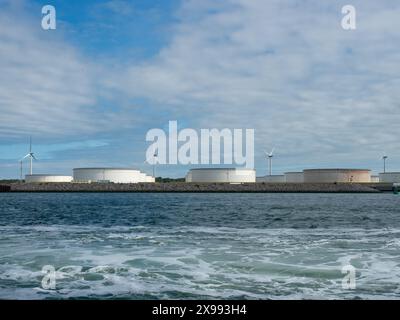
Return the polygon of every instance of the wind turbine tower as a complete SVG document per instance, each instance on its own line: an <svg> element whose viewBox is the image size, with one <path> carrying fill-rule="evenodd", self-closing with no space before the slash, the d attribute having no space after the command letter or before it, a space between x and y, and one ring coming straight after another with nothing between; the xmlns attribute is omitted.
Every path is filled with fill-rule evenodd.
<svg viewBox="0 0 400 320"><path fill-rule="evenodd" d="M30 136L30 142L29 153L26 155L21 159L21 164L24 159L29 158L30 160L30 175L32 175L33 171L33 160L38 160L35 157L33 152L32 151L32 139Z"/></svg>
<svg viewBox="0 0 400 320"><path fill-rule="evenodd" d="M20 181L24 180L23 179L23 161L22 160L18 161L20 162Z"/></svg>
<svg viewBox="0 0 400 320"><path fill-rule="evenodd" d="M269 153L265 151L265 153L268 159L269 172L269 176L273 175L272 174L272 159L274 155L273 156L274 149L274 147Z"/></svg>

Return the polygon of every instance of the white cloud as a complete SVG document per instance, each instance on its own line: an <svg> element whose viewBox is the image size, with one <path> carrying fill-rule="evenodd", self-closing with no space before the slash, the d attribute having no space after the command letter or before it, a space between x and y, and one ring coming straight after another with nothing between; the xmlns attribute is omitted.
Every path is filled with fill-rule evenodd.
<svg viewBox="0 0 400 320"><path fill-rule="evenodd" d="M11 139L32 134L47 137L60 137L86 135L109 130L117 118L116 111L112 110L102 114L98 107L102 83L98 80L104 77L104 70L82 55L64 40L61 30L43 31L40 26L41 12L39 6L37 15L28 14L24 2L17 4L10 2L4 2L0 14L0 139ZM122 119L118 125L122 126L126 123Z"/></svg>
<svg viewBox="0 0 400 320"><path fill-rule="evenodd" d="M132 66L125 81L127 94L145 97L171 112L171 119L187 118L200 127L255 127L259 147L277 145L277 151L287 157L286 166L293 166L300 161L317 164L327 159L340 165L352 158L358 161L373 161L385 150L400 159L400 142L395 133L400 122L398 69L400 60L399 48L400 6L386 1L370 4L363 1L353 1L358 13L358 30L346 31L340 27L342 1L318 3L314 1L293 1L233 0L221 2L192 0L185 2L178 15L180 21L175 27L175 33L170 44L162 50L155 59L139 66Z"/></svg>
<svg viewBox="0 0 400 320"><path fill-rule="evenodd" d="M400 61L399 47L400 5L388 0L371 2L357 0L351 1L357 10L357 31L344 31L341 27L341 7L348 3L341 1L224 0L189 0L184 2L176 14L177 24L164 30L172 33L169 44L160 50L157 56L139 64L135 61L91 61L63 39L59 29L53 33L41 30L39 21L23 13L18 2L9 2L15 7L0 11L0 140L35 133L49 136L90 135L129 128L136 122L154 127L166 125L165 118L181 121L193 127L255 128L259 157L263 148L276 146L277 162L282 168L300 169L306 166L337 165L371 166L375 160L379 166L379 155L385 151L400 162L400 143L397 132L400 121L398 68ZM139 114L132 106L132 98L145 98L149 103ZM127 2L119 1L117 5L107 8L119 12ZM112 106L106 109L97 105L106 102ZM267 163L260 156L257 163ZM123 90L119 97L114 93Z"/></svg>
<svg viewBox="0 0 400 320"><path fill-rule="evenodd" d="M121 0L111 0L113 1L109 1L102 3L101 3L97 6L101 9L111 10L114 13L121 15L128 15L132 14L134 10L134 5L133 7L132 2Z"/></svg>

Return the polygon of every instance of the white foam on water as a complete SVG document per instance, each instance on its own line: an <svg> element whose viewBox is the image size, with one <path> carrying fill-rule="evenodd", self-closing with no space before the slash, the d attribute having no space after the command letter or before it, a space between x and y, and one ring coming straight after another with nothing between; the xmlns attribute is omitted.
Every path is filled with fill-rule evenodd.
<svg viewBox="0 0 400 320"><path fill-rule="evenodd" d="M206 298L295 299L337 299L361 297L366 298L400 298L399 286L400 280L400 229L264 229L250 228L246 229L199 227L154 228L150 227L124 227L34 226L30 227L0 227L0 298L20 298L24 299L98 297L151 297L166 298L199 297ZM43 275L39 266L52 263L57 267L57 291L40 289L40 281ZM353 264L357 270L357 290L344 290L341 285L343 275L340 270L347 264ZM27 236L23 240L13 236L21 231Z"/></svg>

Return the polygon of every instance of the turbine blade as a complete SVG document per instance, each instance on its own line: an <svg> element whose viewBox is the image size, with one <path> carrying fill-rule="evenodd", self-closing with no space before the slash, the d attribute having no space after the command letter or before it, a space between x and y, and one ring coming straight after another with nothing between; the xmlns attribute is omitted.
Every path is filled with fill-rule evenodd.
<svg viewBox="0 0 400 320"><path fill-rule="evenodd" d="M21 161L30 156L30 154L28 154L24 156L21 160Z"/></svg>

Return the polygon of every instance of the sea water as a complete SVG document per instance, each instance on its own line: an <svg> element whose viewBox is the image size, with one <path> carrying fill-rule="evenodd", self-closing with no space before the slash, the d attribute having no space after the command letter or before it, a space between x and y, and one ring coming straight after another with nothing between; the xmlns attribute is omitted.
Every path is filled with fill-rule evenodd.
<svg viewBox="0 0 400 320"><path fill-rule="evenodd" d="M11 299L244 299L400 299L400 196L391 194L237 194L195 193L185 194L163 193L1 193L0 198L0 299ZM343 285L346 265L355 269L355 289L350 289ZM52 266L55 285L52 289L43 285L44 266Z"/></svg>

